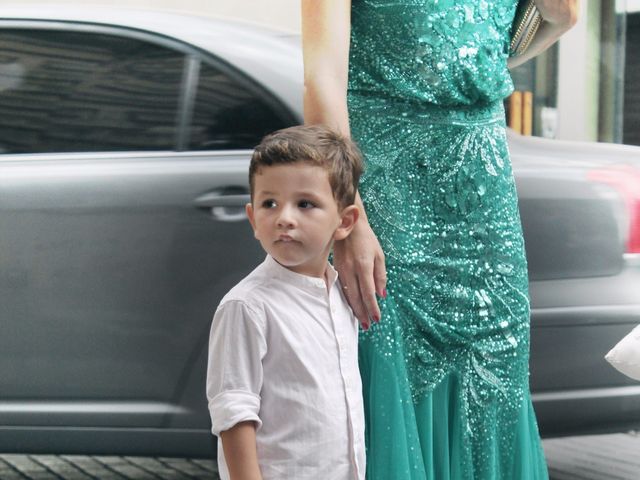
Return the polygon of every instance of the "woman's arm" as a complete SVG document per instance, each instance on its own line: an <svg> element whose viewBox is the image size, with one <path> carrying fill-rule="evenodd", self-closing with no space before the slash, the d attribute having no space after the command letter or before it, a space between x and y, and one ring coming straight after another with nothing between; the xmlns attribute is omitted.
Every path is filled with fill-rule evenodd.
<svg viewBox="0 0 640 480"><path fill-rule="evenodd" d="M231 480L262 480L262 476L260 471L257 454L256 443L256 431L254 422L249 421L236 424L234 427L220 433L222 441L224 456L229 472Z"/></svg>
<svg viewBox="0 0 640 480"><path fill-rule="evenodd" d="M567 31L575 25L578 15L578 0L534 0L544 20L536 33L531 43L523 55L509 58L508 63L509 68L513 68L518 66L533 58L544 51L552 45Z"/></svg>
<svg viewBox="0 0 640 480"><path fill-rule="evenodd" d="M351 0L302 0L302 35L304 66L304 117L307 124L321 123L330 126L345 135L350 135L346 95L347 91L350 32ZM382 296L386 294L386 274L382 249L368 222L359 193L356 199L361 215L352 233L344 240L336 242L334 246L334 264L338 271L345 294L356 316L364 328L368 328L371 320L380 321L380 312L376 299L376 293Z"/></svg>
<svg viewBox="0 0 640 480"><path fill-rule="evenodd" d="M302 0L301 8L302 16L302 37L304 68L304 115L305 123L312 124L322 123L348 136L349 126L346 97L347 88L350 32L350 0Z"/></svg>

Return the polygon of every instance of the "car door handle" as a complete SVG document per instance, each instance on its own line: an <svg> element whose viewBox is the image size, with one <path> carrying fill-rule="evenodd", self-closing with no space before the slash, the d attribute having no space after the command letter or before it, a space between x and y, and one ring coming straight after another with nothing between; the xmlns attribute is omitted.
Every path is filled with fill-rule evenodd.
<svg viewBox="0 0 640 480"><path fill-rule="evenodd" d="M237 222L246 220L245 205L250 202L250 194L226 194L218 192L210 192L200 196L194 200L194 205L198 208L206 209L210 211L212 219L225 222Z"/></svg>
<svg viewBox="0 0 640 480"><path fill-rule="evenodd" d="M243 207L250 202L250 194L232 194L228 195L217 193L208 193L196 198L195 203L196 206L201 208L216 207Z"/></svg>

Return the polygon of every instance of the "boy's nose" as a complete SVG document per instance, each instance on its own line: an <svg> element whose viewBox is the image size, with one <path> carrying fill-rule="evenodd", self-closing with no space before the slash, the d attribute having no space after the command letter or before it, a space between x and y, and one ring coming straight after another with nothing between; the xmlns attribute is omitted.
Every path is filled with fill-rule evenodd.
<svg viewBox="0 0 640 480"><path fill-rule="evenodd" d="M281 210L277 220L277 224L279 228L291 228L295 225L295 221L293 209L289 207L285 206Z"/></svg>

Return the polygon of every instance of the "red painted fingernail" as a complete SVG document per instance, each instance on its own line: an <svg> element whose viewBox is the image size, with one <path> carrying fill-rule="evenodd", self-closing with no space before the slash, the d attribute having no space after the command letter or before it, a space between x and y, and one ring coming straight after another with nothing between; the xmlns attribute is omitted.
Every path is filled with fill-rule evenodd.
<svg viewBox="0 0 640 480"><path fill-rule="evenodd" d="M383 288L382 297L382 298L386 298L387 296L387 292L386 287L384 290Z"/></svg>
<svg viewBox="0 0 640 480"><path fill-rule="evenodd" d="M364 331L367 331L369 329L369 325L364 323L362 323L361 326Z"/></svg>
<svg viewBox="0 0 640 480"><path fill-rule="evenodd" d="M373 321L376 323L378 323L380 321L380 317L378 315L374 315L373 317Z"/></svg>

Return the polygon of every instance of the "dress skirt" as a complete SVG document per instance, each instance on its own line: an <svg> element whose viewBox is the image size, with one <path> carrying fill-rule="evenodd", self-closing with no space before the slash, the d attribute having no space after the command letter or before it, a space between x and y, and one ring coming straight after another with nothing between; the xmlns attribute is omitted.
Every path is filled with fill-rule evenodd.
<svg viewBox="0 0 640 480"><path fill-rule="evenodd" d="M366 166L359 190L371 225L386 255L388 298L380 300L382 321L360 335L360 361L366 413L367 475L368 480L543 480L548 476L528 386L529 334L529 305L527 267L515 185L507 148L503 103L448 107L369 96L360 92L349 92L351 134L364 153Z"/></svg>

